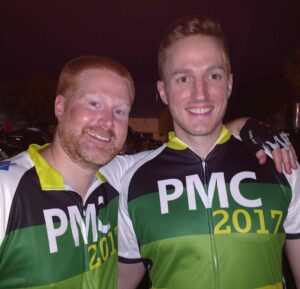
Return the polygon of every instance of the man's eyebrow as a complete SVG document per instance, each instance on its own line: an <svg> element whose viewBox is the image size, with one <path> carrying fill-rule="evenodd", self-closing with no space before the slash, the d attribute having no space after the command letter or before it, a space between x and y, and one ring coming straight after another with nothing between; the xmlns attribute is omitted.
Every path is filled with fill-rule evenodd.
<svg viewBox="0 0 300 289"><path fill-rule="evenodd" d="M172 77L176 75L181 74L191 73L192 69L188 68L180 68L176 69L172 74ZM220 69L226 72L226 69L224 65L222 64L218 65L212 65L205 69L208 70Z"/></svg>
<svg viewBox="0 0 300 289"><path fill-rule="evenodd" d="M219 69L226 71L225 67L223 66L225 65L211 65L213 66L209 66L208 69L208 70Z"/></svg>
<svg viewBox="0 0 300 289"><path fill-rule="evenodd" d="M190 73L191 71L191 69L185 68L181 69L181 68L177 69L172 73L172 76L179 74L186 73Z"/></svg>

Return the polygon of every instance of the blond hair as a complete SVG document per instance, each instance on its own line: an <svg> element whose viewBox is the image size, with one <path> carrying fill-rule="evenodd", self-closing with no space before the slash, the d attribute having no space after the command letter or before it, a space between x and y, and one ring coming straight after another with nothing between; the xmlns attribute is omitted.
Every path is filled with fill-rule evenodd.
<svg viewBox="0 0 300 289"><path fill-rule="evenodd" d="M163 36L159 46L158 55L158 67L160 76L162 79L162 68L166 58L166 50L176 41L191 35L197 35L197 34L214 37L220 42L224 55L225 60L227 67L228 73L232 72L231 71L229 53L224 33L219 23L208 18L204 18L192 16L188 16L180 19L170 25L166 30Z"/></svg>

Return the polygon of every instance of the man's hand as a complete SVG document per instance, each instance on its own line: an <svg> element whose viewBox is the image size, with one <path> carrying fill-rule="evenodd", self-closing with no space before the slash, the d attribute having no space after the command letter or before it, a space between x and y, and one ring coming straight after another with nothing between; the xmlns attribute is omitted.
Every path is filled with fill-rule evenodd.
<svg viewBox="0 0 300 289"><path fill-rule="evenodd" d="M297 157L296 153L292 145L289 150L283 149L278 148L273 150L272 153L273 158L276 168L279 173L282 173L284 167L284 171L288 174L292 174L292 169L297 169L297 162L296 164ZM260 149L256 154L256 156L260 164L264 164L265 163L267 158L266 154L263 149Z"/></svg>
<svg viewBox="0 0 300 289"><path fill-rule="evenodd" d="M250 151L254 152L258 159L260 164L265 164L267 157L264 151L268 151L272 154L276 168L279 173L282 173L284 167L284 171L288 174L292 174L292 169L297 169L297 156L294 149L291 144L288 138L284 133L280 133L276 130L257 121L253 119L248 119L240 130L240 134L241 138Z"/></svg>

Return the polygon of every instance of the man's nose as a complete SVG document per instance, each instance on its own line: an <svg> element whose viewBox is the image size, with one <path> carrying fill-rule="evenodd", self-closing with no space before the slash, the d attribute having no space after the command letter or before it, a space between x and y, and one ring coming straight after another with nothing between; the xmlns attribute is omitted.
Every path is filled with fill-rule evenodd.
<svg viewBox="0 0 300 289"><path fill-rule="evenodd" d="M98 119L98 123L105 127L106 128L111 128L113 126L114 118L113 111L111 109L107 109L107 108L103 110L102 110L100 114Z"/></svg>
<svg viewBox="0 0 300 289"><path fill-rule="evenodd" d="M196 99L203 100L207 99L208 95L208 91L206 81L202 79L198 79L194 81L193 88L192 97Z"/></svg>

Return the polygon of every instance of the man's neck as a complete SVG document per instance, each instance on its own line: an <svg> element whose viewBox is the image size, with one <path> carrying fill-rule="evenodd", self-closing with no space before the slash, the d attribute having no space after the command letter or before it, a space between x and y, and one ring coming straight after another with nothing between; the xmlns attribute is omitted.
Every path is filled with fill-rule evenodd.
<svg viewBox="0 0 300 289"><path fill-rule="evenodd" d="M189 146L189 148L193 150L200 158L204 160L215 144L217 140L220 135L222 129L222 125L221 127L217 129L212 133L207 135L195 136L194 135L177 133L175 129L175 135L187 145Z"/></svg>
<svg viewBox="0 0 300 289"><path fill-rule="evenodd" d="M68 183L83 199L86 194L88 190L90 184L94 177L96 173L96 169L88 168L84 168L78 164L71 160L71 159L66 153L57 141L53 140L55 141L47 148L40 152L42 156L46 159L48 163L58 171L63 177L66 183Z"/></svg>

